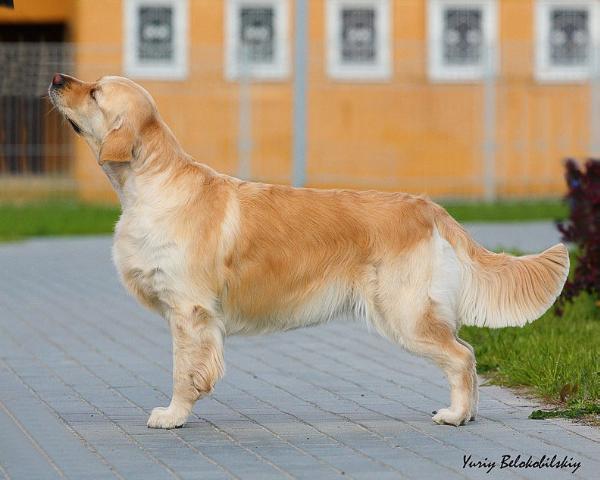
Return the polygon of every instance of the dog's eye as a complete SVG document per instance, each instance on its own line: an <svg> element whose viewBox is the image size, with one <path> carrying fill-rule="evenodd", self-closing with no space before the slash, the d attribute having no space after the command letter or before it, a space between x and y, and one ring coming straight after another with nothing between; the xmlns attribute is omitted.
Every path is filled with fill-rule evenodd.
<svg viewBox="0 0 600 480"><path fill-rule="evenodd" d="M90 92L90 96L95 102L96 100L96 91L95 89L91 89Z"/></svg>

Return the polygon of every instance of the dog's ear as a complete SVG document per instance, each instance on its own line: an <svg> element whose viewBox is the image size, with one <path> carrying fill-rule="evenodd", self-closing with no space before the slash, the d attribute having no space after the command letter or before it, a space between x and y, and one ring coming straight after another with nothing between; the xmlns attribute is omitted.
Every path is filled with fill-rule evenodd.
<svg viewBox="0 0 600 480"><path fill-rule="evenodd" d="M128 162L132 160L134 154L135 144L135 136L133 131L129 125L120 118L112 129L106 135L100 148L98 161L100 165L106 162Z"/></svg>

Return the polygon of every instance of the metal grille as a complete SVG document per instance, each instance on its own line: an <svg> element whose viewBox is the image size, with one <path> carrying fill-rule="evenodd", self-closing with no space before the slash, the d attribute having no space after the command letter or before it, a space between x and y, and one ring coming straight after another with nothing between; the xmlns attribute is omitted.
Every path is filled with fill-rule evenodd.
<svg viewBox="0 0 600 480"><path fill-rule="evenodd" d="M553 64L559 66L569 66L587 64L589 56L589 15L587 10L563 9L554 9L551 13L550 50L550 57Z"/></svg>
<svg viewBox="0 0 600 480"><path fill-rule="evenodd" d="M173 32L173 9L169 7L152 7L144 6L139 9L138 56L141 61L148 60L171 60L173 57L174 47L173 43L174 39Z"/></svg>
<svg viewBox="0 0 600 480"><path fill-rule="evenodd" d="M481 61L482 33L482 11L479 9L456 9L452 8L445 11L443 33L443 58L446 63L452 65L466 65L477 64Z"/></svg>
<svg viewBox="0 0 600 480"><path fill-rule="evenodd" d="M270 63L274 60L275 42L274 12L273 8L265 7L245 7L240 9L240 48L244 61L250 64L265 63Z"/></svg>
<svg viewBox="0 0 600 480"><path fill-rule="evenodd" d="M363 8L359 9L342 9L341 12L342 21L341 36L342 53L341 58L344 63L358 63L373 62L376 58L376 11L373 9L367 9Z"/></svg>
<svg viewBox="0 0 600 480"><path fill-rule="evenodd" d="M63 71L71 64L71 49L61 43L6 43L0 43L0 63L2 70L0 77L0 175L64 173L69 169L69 144L62 120L57 112L52 111L49 103L45 98L48 83L54 72Z"/></svg>

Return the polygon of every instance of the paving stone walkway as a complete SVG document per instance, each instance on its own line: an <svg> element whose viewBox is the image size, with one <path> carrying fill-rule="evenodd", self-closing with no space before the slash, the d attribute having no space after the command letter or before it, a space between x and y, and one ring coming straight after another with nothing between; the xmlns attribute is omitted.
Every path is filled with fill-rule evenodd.
<svg viewBox="0 0 600 480"><path fill-rule="evenodd" d="M506 249L517 249L525 253L540 252L547 248L552 246L561 241L561 236L553 222L545 221L536 221L532 222L496 223L468 223L465 225L473 237L480 243L490 249L496 251Z"/></svg>
<svg viewBox="0 0 600 480"><path fill-rule="evenodd" d="M535 404L492 385L481 387L480 418L464 428L433 425L430 412L449 403L446 381L436 368L354 324L334 323L326 326L266 336L228 339L226 346L227 375L211 397L199 401L186 427L170 431L146 429L145 421L153 407L168 404L171 384L170 336L163 320L143 310L121 288L110 259L110 238L37 240L0 246L0 478L23 479L150 479L175 478L216 479L343 478L366 479L424 478L429 479L481 478L600 478L600 431L561 420L534 421L526 419ZM581 463L580 469L501 469L502 454L525 459L544 455ZM489 475L486 468L463 468L465 454L475 461L497 462Z"/></svg>

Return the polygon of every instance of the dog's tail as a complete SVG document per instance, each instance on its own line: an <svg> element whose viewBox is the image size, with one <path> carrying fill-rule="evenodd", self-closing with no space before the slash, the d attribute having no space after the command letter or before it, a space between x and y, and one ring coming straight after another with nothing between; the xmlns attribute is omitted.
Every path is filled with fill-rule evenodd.
<svg viewBox="0 0 600 480"><path fill-rule="evenodd" d="M461 267L461 283L458 301L458 314L462 324L495 328L511 326L522 326L537 319L550 308L561 292L569 272L569 254L564 244L558 244L539 254L518 257L490 252L475 242L463 228L453 218L440 208L436 217L436 224L442 237L448 241L456 253Z"/></svg>

